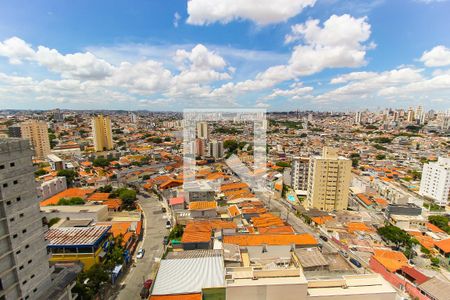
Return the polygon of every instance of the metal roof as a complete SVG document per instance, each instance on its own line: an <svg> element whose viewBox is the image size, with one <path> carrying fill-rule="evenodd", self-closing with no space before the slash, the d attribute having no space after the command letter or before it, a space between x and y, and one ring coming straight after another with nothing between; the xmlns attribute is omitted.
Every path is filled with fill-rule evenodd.
<svg viewBox="0 0 450 300"><path fill-rule="evenodd" d="M52 248L63 247L75 247L83 246L88 247L97 245L100 240L107 234L111 227L112 226L106 225L98 225L100 226L82 227L62 227L49 229L45 234L45 238L48 242L48 247Z"/></svg>
<svg viewBox="0 0 450 300"><path fill-rule="evenodd" d="M202 288L223 287L225 286L225 272L223 258L221 255L215 255L211 256L210 253L205 253L207 257L197 257L191 254L191 256L195 258L177 259L168 259L162 260L159 269L154 285L152 295L166 295L175 294L196 293L201 292Z"/></svg>

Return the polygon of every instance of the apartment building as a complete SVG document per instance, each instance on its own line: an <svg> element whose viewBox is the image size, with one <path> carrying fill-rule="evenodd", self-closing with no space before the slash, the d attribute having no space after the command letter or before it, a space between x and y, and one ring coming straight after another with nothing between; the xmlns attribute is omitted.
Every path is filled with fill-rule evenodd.
<svg viewBox="0 0 450 300"><path fill-rule="evenodd" d="M296 190L305 191L307 190L308 182L308 175L310 159L306 157L294 157L292 162L291 175L291 184L293 189Z"/></svg>
<svg viewBox="0 0 450 300"><path fill-rule="evenodd" d="M308 174L308 182L307 205L310 208L316 208L321 210L330 211L337 210L337 211L346 209L348 205L349 188L351 179L351 160L338 156L337 149L326 147L324 147L322 156L315 156L310 159Z"/></svg>
<svg viewBox="0 0 450 300"><path fill-rule="evenodd" d="M21 124L21 137L29 140L34 149L35 157L42 159L46 157L51 151L49 138L48 133L48 127L46 122L34 120L30 120Z"/></svg>
<svg viewBox="0 0 450 300"><path fill-rule="evenodd" d="M450 158L439 157L437 162L433 162L424 164L422 174L419 193L421 195L433 199L435 203L441 206L445 206L449 203L450 177Z"/></svg>
<svg viewBox="0 0 450 300"><path fill-rule="evenodd" d="M209 137L208 123L206 122L198 122L197 125L197 138L202 139L208 139Z"/></svg>
<svg viewBox="0 0 450 300"><path fill-rule="evenodd" d="M224 154L224 150L223 143L222 141L218 141L214 140L209 143L209 156L214 158L217 159L222 158Z"/></svg>
<svg viewBox="0 0 450 300"><path fill-rule="evenodd" d="M113 149L112 130L110 117L108 116L99 115L92 118L92 131L94 143L94 147L96 152L105 151Z"/></svg>
<svg viewBox="0 0 450 300"><path fill-rule="evenodd" d="M32 159L32 152L28 140L16 139L5 139L0 141L0 266L0 299L43 299L42 293L47 293L51 286L51 276L52 270L49 265L43 226L36 194L36 189L33 172Z"/></svg>

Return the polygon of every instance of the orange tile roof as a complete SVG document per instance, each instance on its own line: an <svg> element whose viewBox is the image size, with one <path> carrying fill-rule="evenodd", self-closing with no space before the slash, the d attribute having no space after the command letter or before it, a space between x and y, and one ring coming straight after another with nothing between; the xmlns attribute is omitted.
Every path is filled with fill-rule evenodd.
<svg viewBox="0 0 450 300"><path fill-rule="evenodd" d="M203 243L210 242L211 240L211 232L205 231L184 231L182 237L181 242L184 243L197 243L201 242Z"/></svg>
<svg viewBox="0 0 450 300"><path fill-rule="evenodd" d="M258 228L258 232L261 234L293 234L294 232L293 228L290 226L281 226L279 227L264 227Z"/></svg>
<svg viewBox="0 0 450 300"><path fill-rule="evenodd" d="M433 249L434 245L435 245L435 241L429 236L425 236L421 235L419 236L415 236L416 240L424 247L429 250Z"/></svg>
<svg viewBox="0 0 450 300"><path fill-rule="evenodd" d="M118 198L116 199L109 199L103 202L103 204L108 206L108 209L111 209L116 210L120 208L122 204L122 200Z"/></svg>
<svg viewBox="0 0 450 300"><path fill-rule="evenodd" d="M221 187L221 192L236 190L241 189L247 188L249 187L246 183L240 182L236 183L223 184Z"/></svg>
<svg viewBox="0 0 450 300"><path fill-rule="evenodd" d="M435 242L435 246L442 250L445 253L450 253L450 238L448 239L447 239Z"/></svg>
<svg viewBox="0 0 450 300"><path fill-rule="evenodd" d="M328 221L332 220L334 218L331 216L322 216L320 217L315 217L311 218L312 221L317 224L320 225L324 224Z"/></svg>
<svg viewBox="0 0 450 300"><path fill-rule="evenodd" d="M400 269L404 266L408 266L408 260L404 254L402 252L389 250L375 249L374 252L373 258L375 259L383 265L388 271L393 272L394 272Z"/></svg>
<svg viewBox="0 0 450 300"><path fill-rule="evenodd" d="M128 232L124 234L122 238L122 246L125 246L132 237L133 236L133 232Z"/></svg>
<svg viewBox="0 0 450 300"><path fill-rule="evenodd" d="M362 194L357 194L356 196L367 205L372 205L373 203L373 201L369 199L366 195L361 193Z"/></svg>
<svg viewBox="0 0 450 300"><path fill-rule="evenodd" d="M117 237L122 234L123 235L124 235L128 232L131 225L131 222L97 222L96 225L110 225L111 227L110 232L112 233L113 237Z"/></svg>
<svg viewBox="0 0 450 300"><path fill-rule="evenodd" d="M159 295L154 295L150 296L149 300L202 300L202 297L200 293L196 294L187 294Z"/></svg>
<svg viewBox="0 0 450 300"><path fill-rule="evenodd" d="M240 235L231 235L222 237L224 243L236 244L242 246L250 246L266 244L269 245L288 245L292 244L299 245L317 245L317 242L313 236L309 234L245 234Z"/></svg>
<svg viewBox="0 0 450 300"><path fill-rule="evenodd" d="M79 197L85 199L87 195L91 194L96 190L94 189L90 189L74 188L70 188L57 194L48 199L44 200L40 202L40 206L56 205L61 198L68 198Z"/></svg>
<svg viewBox="0 0 450 300"><path fill-rule="evenodd" d="M347 224L347 229L349 233L352 233L356 231L361 231L370 232L375 230L364 223L360 222L350 222L348 223Z"/></svg>
<svg viewBox="0 0 450 300"><path fill-rule="evenodd" d="M237 216L241 214L241 211L239 209L237 205L232 205L227 208L229 209L227 209L230 216L233 217Z"/></svg>
<svg viewBox="0 0 450 300"><path fill-rule="evenodd" d="M427 223L426 225L427 229L435 233L444 233L444 231L435 225L431 223Z"/></svg>
<svg viewBox="0 0 450 300"><path fill-rule="evenodd" d="M385 207L389 204L387 200L382 198L375 198L374 201L379 205Z"/></svg>
<svg viewBox="0 0 450 300"><path fill-rule="evenodd" d="M109 199L110 193L101 193L98 192L94 193L87 198L87 201L105 201Z"/></svg>
<svg viewBox="0 0 450 300"><path fill-rule="evenodd" d="M216 209L217 205L218 204L214 201L196 201L194 202L190 202L189 206L189 210L205 210Z"/></svg>
<svg viewBox="0 0 450 300"><path fill-rule="evenodd" d="M285 225L284 221L280 218L272 214L268 213L264 214L262 214L258 217L255 217L251 218L254 227L260 228L261 227L266 227L283 226Z"/></svg>

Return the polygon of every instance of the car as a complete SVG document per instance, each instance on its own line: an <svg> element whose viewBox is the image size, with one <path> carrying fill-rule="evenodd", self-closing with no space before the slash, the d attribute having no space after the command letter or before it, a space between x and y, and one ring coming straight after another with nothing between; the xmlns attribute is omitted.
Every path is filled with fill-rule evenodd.
<svg viewBox="0 0 450 300"><path fill-rule="evenodd" d="M166 223L166 229L170 229L171 227L171 223L172 222L168 221Z"/></svg>
<svg viewBox="0 0 450 300"><path fill-rule="evenodd" d="M357 260L353 258L350 258L350 262L357 267L360 268L362 267L361 263Z"/></svg>
<svg viewBox="0 0 450 300"><path fill-rule="evenodd" d="M168 236L164 236L163 240L163 244L166 245L168 245L169 241L169 237Z"/></svg>
<svg viewBox="0 0 450 300"><path fill-rule="evenodd" d="M342 250L339 250L339 253L346 258L350 257L349 256L347 252Z"/></svg>
<svg viewBox="0 0 450 300"><path fill-rule="evenodd" d="M328 241L328 238L326 236L322 235L318 236L321 237L319 238L326 242Z"/></svg>
<svg viewBox="0 0 450 300"><path fill-rule="evenodd" d="M141 259L143 258L145 253L145 249L141 248L140 248L137 253L136 257L137 259Z"/></svg>
<svg viewBox="0 0 450 300"><path fill-rule="evenodd" d="M162 213L166 213L167 211L168 210L164 207L161 208Z"/></svg>

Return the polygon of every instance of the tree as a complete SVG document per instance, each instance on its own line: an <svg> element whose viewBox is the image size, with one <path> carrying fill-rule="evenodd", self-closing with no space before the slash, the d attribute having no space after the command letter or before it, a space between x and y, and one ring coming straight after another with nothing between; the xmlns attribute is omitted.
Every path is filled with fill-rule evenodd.
<svg viewBox="0 0 450 300"><path fill-rule="evenodd" d="M105 193L109 193L112 192L112 186L110 185L104 185L106 186L99 187L97 190L97 192Z"/></svg>
<svg viewBox="0 0 450 300"><path fill-rule="evenodd" d="M226 149L228 151L229 155L237 153L237 150L239 146L239 143L235 140L226 140L224 143L224 149Z"/></svg>
<svg viewBox="0 0 450 300"><path fill-rule="evenodd" d="M75 179L78 175L78 174L76 171L72 170L64 169L66 170L61 170L57 172L57 176L62 176L66 177L67 185L70 186L72 185Z"/></svg>
<svg viewBox="0 0 450 300"><path fill-rule="evenodd" d="M67 206L74 205L84 205L85 203L85 202L82 198L78 197L74 197L70 198L62 198L58 201L57 205L63 205Z"/></svg>
<svg viewBox="0 0 450 300"><path fill-rule="evenodd" d="M35 176L38 177L42 176L46 174L47 174L49 173L45 170L41 168L41 169L38 170L34 172Z"/></svg>
<svg viewBox="0 0 450 300"><path fill-rule="evenodd" d="M51 219L50 219L48 223L48 226L49 228L60 221L60 218L56 217Z"/></svg>
<svg viewBox="0 0 450 300"><path fill-rule="evenodd" d="M127 209L131 209L135 208L136 195L136 191L134 190L128 189L124 188L126 189L120 189L119 194L118 192L118 197L122 200L122 204L123 208Z"/></svg>
<svg viewBox="0 0 450 300"><path fill-rule="evenodd" d="M170 240L175 239L181 238L181 237L183 234L184 230L182 226L183 225L178 224L177 223L171 231L168 237L169 237Z"/></svg>
<svg viewBox="0 0 450 300"><path fill-rule="evenodd" d="M105 167L109 166L110 162L106 158L102 157L97 157L99 158L96 158L93 162L94 167Z"/></svg>
<svg viewBox="0 0 450 300"><path fill-rule="evenodd" d="M280 161L276 163L276 165L283 168L290 167L290 163L282 161Z"/></svg>
<svg viewBox="0 0 450 300"><path fill-rule="evenodd" d="M434 216L430 216L428 217L428 221L432 224L436 226L450 234L450 226L448 225L449 221L449 218L444 216L438 215Z"/></svg>
<svg viewBox="0 0 450 300"><path fill-rule="evenodd" d="M382 154L378 154L377 156L376 154L376 159L379 160L384 160L386 157L386 155Z"/></svg>
<svg viewBox="0 0 450 300"><path fill-rule="evenodd" d="M391 225L389 225L382 227L378 228L377 233L385 239L393 243L397 246L402 246L407 247L412 245L411 237L403 230L395 226Z"/></svg>
<svg viewBox="0 0 450 300"><path fill-rule="evenodd" d="M439 266L440 261L439 258L435 257L432 257L430 260L433 266Z"/></svg>

